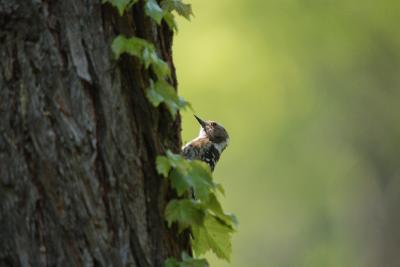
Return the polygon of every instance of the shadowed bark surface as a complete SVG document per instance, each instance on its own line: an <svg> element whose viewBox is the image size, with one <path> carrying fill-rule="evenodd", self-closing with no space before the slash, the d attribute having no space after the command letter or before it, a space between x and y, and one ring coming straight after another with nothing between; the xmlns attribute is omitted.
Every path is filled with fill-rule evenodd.
<svg viewBox="0 0 400 267"><path fill-rule="evenodd" d="M171 66L173 83L176 87L175 74L171 57L172 34L165 25L158 27L143 13L143 0L121 18L110 5L101 5L99 0L71 0L63 1L41 0L0 0L0 252L0 266L161 266L167 256L177 256L186 245L187 236L178 237L176 232L168 229L164 222L163 211L169 196L168 187L157 174L154 165L155 157L167 148L180 151L180 119L173 121L165 108L154 109L143 94L150 76L134 57L123 56L118 62L113 59L110 47L113 38L119 33L144 38L155 44L161 57Z"/></svg>

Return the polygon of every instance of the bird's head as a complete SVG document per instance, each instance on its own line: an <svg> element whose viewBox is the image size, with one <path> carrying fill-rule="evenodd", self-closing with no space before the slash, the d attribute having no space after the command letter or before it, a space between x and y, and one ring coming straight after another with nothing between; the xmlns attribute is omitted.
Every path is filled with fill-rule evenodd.
<svg viewBox="0 0 400 267"><path fill-rule="evenodd" d="M194 115L197 120L201 126L200 132L200 136L204 136L208 137L211 141L218 144L222 143L226 143L227 144L229 140L229 136L225 128L221 125L214 121L205 121Z"/></svg>

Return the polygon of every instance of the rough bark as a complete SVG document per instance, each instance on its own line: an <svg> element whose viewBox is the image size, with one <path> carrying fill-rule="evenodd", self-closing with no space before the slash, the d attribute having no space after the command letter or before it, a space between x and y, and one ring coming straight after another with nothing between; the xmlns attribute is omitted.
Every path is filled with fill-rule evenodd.
<svg viewBox="0 0 400 267"><path fill-rule="evenodd" d="M176 82L171 55L172 34L165 25L158 27L143 13L143 0L121 18L110 5L102 5L99 0L0 0L0 251L0 266L161 266L167 256L177 256L186 245L187 236L169 230L164 221L163 211L170 194L167 186L156 172L154 164L156 156L168 148L178 152L180 145L180 118L174 121L163 106L156 110L146 99L144 93L150 74L142 68L135 58L124 56L117 62L109 49L113 38L119 33L138 36L156 44L159 54L172 67L174 86Z"/></svg>

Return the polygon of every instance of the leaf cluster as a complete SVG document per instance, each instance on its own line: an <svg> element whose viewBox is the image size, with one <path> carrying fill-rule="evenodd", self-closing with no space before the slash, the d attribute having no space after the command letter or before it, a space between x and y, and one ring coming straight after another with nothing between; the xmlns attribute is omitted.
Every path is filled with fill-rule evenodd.
<svg viewBox="0 0 400 267"><path fill-rule="evenodd" d="M112 49L116 57L119 58L124 53L137 57L146 69L151 68L156 77L156 81L149 79L149 86L146 90L146 96L153 106L158 107L163 101L171 114L174 118L179 109L184 108L190 104L182 98L178 96L175 90L167 81L171 74L170 69L167 63L158 57L156 50L153 44L143 39L135 37L127 37L120 35L113 40Z"/></svg>
<svg viewBox="0 0 400 267"><path fill-rule="evenodd" d="M183 108L190 107L189 103L177 94L175 89L168 81L171 77L170 69L168 64L158 56L157 52L153 44L143 39L136 37L127 37L120 35L113 40L112 49L117 59L124 53L138 58L146 69L150 68L155 75L156 79L149 79L149 85L146 91L146 97L153 106L158 107L161 103L165 104L172 117L175 118L178 110ZM163 18L171 29L176 29L176 26L172 11L174 11L189 19L192 13L190 5L184 3L180 0L163 0L160 6L156 0L145 0L145 13L159 25ZM109 3L118 9L120 15L122 16L126 10L132 7L138 0L103 0L103 3Z"/></svg>
<svg viewBox="0 0 400 267"><path fill-rule="evenodd" d="M165 210L165 216L169 226L174 222L178 223L180 231L190 228L192 233L192 241L193 249L196 255L202 255L211 250L219 257L229 261L231 253L231 234L234 232L237 225L237 221L234 215L224 212L220 203L217 197L217 193L223 193L223 189L221 185L214 182L209 166L204 162L195 160L191 161L186 160L180 155L167 151L165 156L158 156L156 160L157 172L169 180L172 188L177 192L179 199L174 199L169 202ZM193 194L195 198L189 197Z"/></svg>
<svg viewBox="0 0 400 267"><path fill-rule="evenodd" d="M156 23L160 25L163 19L165 21L171 30L177 30L177 26L173 12L174 11L189 20L192 15L193 15L191 5L183 3L181 0L165 0L161 1L161 5L160 6L156 0L147 0L145 6L145 11L147 15L153 19Z"/></svg>
<svg viewBox="0 0 400 267"><path fill-rule="evenodd" d="M177 30L177 25L175 19L174 12L188 20L193 16L192 9L190 4L183 3L182 0L162 0L160 4L155 0L146 0L144 5L146 15L153 19L159 26L163 20L165 21L171 30ZM139 0L102 0L102 3L108 3L115 7L118 11L120 16L124 15L125 11L129 10Z"/></svg>
<svg viewBox="0 0 400 267"><path fill-rule="evenodd" d="M176 31L178 30L173 11L175 11L178 15L182 16L188 20L190 20L191 16L193 16L193 14L192 9L190 4L183 3L181 0L165 0L161 1L161 6L164 11L163 18L171 30L175 30Z"/></svg>

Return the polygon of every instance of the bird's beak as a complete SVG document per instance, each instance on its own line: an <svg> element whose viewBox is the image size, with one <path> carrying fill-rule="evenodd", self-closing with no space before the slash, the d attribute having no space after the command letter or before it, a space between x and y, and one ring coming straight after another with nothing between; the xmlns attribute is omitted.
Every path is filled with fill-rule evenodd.
<svg viewBox="0 0 400 267"><path fill-rule="evenodd" d="M207 127L206 126L206 122L201 119L195 115L194 116L202 127L203 128Z"/></svg>

